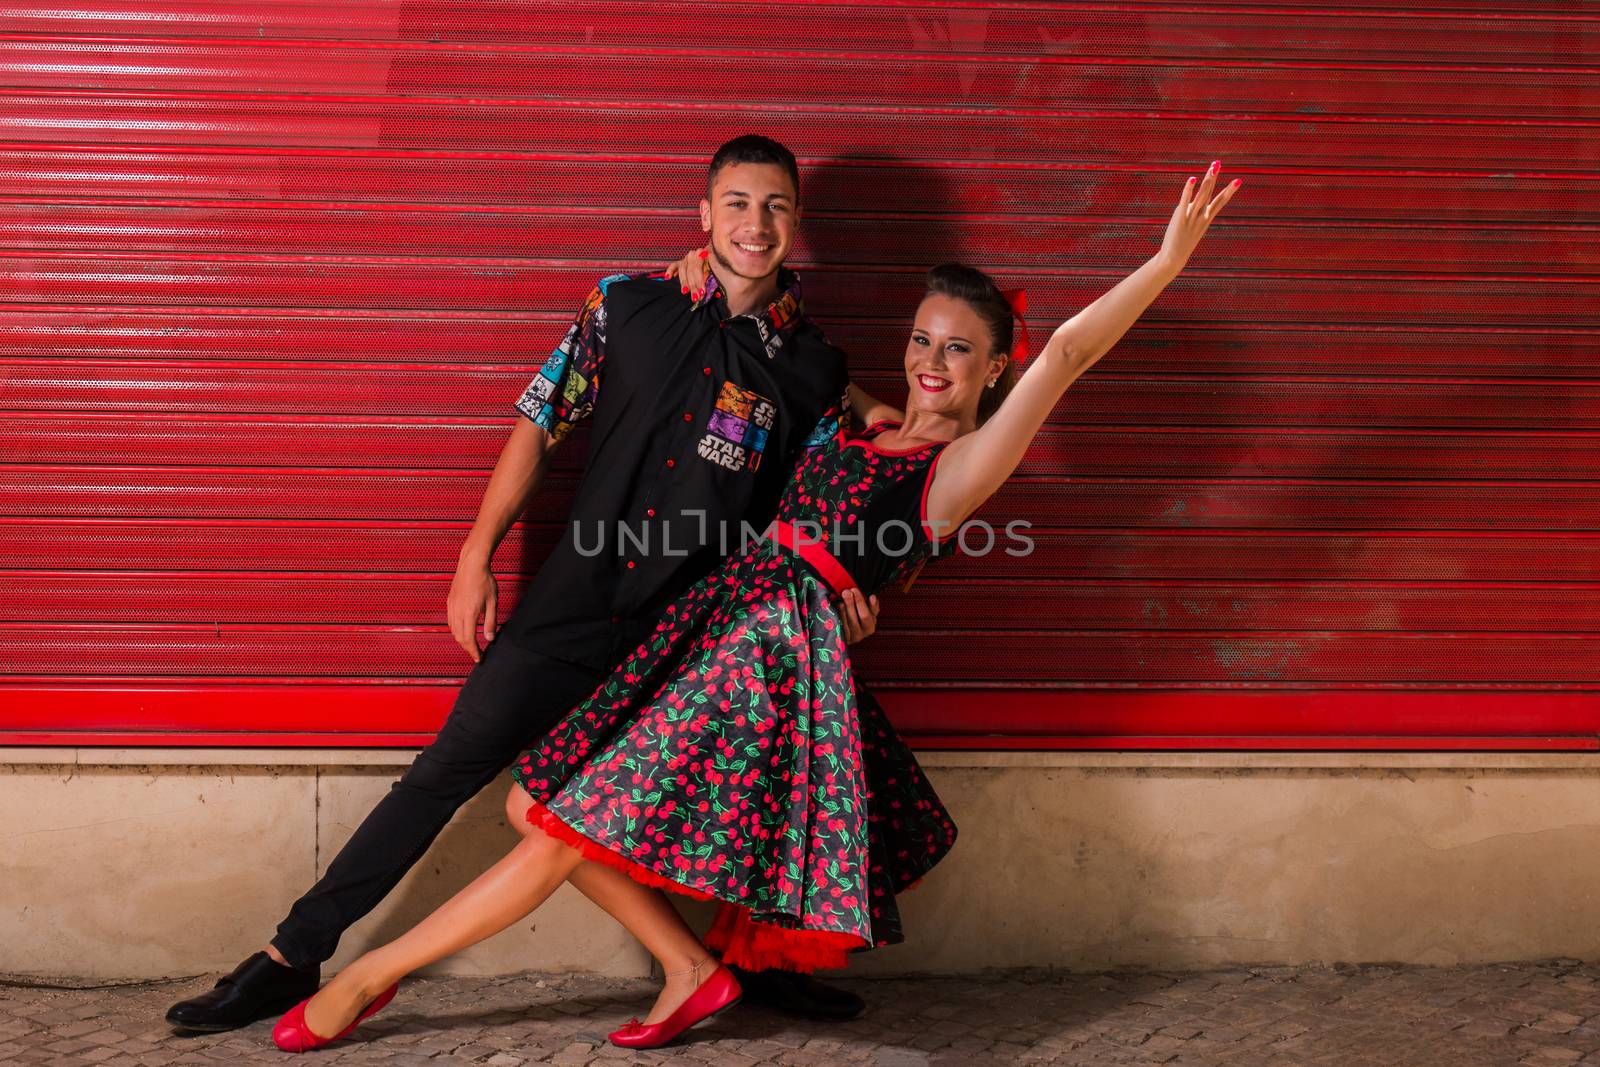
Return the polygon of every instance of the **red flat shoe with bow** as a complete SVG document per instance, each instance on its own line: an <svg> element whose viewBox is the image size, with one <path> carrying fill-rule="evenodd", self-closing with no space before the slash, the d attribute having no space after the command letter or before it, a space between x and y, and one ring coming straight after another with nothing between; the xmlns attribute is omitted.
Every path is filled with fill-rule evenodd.
<svg viewBox="0 0 1600 1067"><path fill-rule="evenodd" d="M742 997L742 988L727 967L720 967L688 997L666 1020L652 1024L644 1024L633 1018L621 1028L609 1035L609 1040L616 1046L638 1049L656 1048L667 1044L698 1023L711 1019L736 1005ZM715 960L708 958L690 969L668 974L694 973Z"/></svg>
<svg viewBox="0 0 1600 1067"><path fill-rule="evenodd" d="M323 1037L310 1030L305 1021L305 1009L310 997L303 1000L283 1016L274 1027L272 1036L277 1047L286 1052L299 1053L325 1047L349 1035L358 1025L388 1004L397 993L398 985L398 981L379 994L358 1016L349 1026L333 1037Z"/></svg>

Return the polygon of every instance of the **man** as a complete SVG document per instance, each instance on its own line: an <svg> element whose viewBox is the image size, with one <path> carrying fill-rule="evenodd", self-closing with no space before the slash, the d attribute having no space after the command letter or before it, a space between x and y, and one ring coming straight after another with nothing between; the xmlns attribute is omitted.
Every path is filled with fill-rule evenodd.
<svg viewBox="0 0 1600 1067"><path fill-rule="evenodd" d="M565 338L515 405L520 415L498 459L472 530L462 546L447 605L451 632L475 663L441 730L353 834L316 885L296 902L270 942L205 993L170 1007L167 1020L186 1029L224 1031L284 1012L319 988L321 963L333 955L341 934L388 894L459 809L582 699L653 629L662 608L739 544L741 523L764 526L803 447L828 438L845 413L846 359L805 316L797 277L782 267L799 221L799 180L793 155L777 142L751 134L723 144L712 160L701 216L717 269L714 282L693 296L657 274L611 275L590 292ZM537 491L559 442L583 419L592 419L591 451L562 537L500 632L495 633L496 587L490 567L492 552ZM815 1018L852 1018L864 1008L860 998L802 975L770 972L738 974L750 998ZM872 631L876 612L857 597L843 609L848 636L856 640ZM480 615L487 644L480 653L476 634Z"/></svg>

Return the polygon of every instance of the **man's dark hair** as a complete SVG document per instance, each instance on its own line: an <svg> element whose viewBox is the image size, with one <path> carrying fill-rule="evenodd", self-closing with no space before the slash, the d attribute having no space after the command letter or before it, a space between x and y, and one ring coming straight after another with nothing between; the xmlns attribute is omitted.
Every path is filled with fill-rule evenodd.
<svg viewBox="0 0 1600 1067"><path fill-rule="evenodd" d="M748 134L734 138L721 146L711 160L707 181L707 199L711 197L715 177L723 167L734 164L756 163L776 165L785 169L792 181L798 204L800 184L797 164L793 153L782 144L770 138L754 134Z"/></svg>

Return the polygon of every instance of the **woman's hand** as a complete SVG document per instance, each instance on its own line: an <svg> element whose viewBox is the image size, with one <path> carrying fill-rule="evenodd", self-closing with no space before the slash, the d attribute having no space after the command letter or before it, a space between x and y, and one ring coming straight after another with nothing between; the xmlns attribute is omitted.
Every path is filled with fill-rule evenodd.
<svg viewBox="0 0 1600 1067"><path fill-rule="evenodd" d="M463 560L459 562L447 597L447 616L452 635L459 645L465 649L475 664L480 661L480 651L475 634L479 619L483 618L483 631L486 643L493 640L496 622L497 584L488 565Z"/></svg>
<svg viewBox="0 0 1600 1067"><path fill-rule="evenodd" d="M1169 223L1158 258L1166 262L1174 272L1182 269L1210 224L1240 186L1240 180L1236 179L1215 196L1211 195L1220 166L1220 161L1214 161L1197 187L1193 176L1186 184Z"/></svg>
<svg viewBox="0 0 1600 1067"><path fill-rule="evenodd" d="M847 644L855 644L874 633L879 609L879 602L877 596L865 597L858 588L850 588L842 594L839 610L845 640Z"/></svg>
<svg viewBox="0 0 1600 1067"><path fill-rule="evenodd" d="M698 300L703 293L709 274L708 262L709 248L705 247L691 252L669 267L662 276L666 278L677 278L684 293L690 294L693 299Z"/></svg>
<svg viewBox="0 0 1600 1067"><path fill-rule="evenodd" d="M1213 162L1197 190L1191 177L1170 221L1161 249L1144 264L1055 330L1041 352L1033 358L998 409L984 425L948 444L926 496L925 518L936 529L955 529L1002 485L1020 463L1027 448L1066 389L1122 338L1155 298L1174 280L1217 214L1239 187L1237 180L1212 197L1212 189L1220 164Z"/></svg>

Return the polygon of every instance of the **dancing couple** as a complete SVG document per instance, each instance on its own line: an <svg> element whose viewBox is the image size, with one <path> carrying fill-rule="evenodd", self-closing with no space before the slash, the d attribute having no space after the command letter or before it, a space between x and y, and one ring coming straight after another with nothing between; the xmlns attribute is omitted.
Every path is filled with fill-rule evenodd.
<svg viewBox="0 0 1600 1067"><path fill-rule="evenodd" d="M809 1015L853 1016L860 1003L808 977L815 968L842 966L848 952L901 940L894 898L946 854L955 831L940 801L851 667L847 645L875 627L878 591L949 551L963 522L1008 478L1067 386L1108 351L1180 270L1238 183L1212 194L1219 164L1185 185L1157 254L1054 332L1035 356L1013 341L1023 305L979 271L950 263L930 270L904 352L907 400L903 413L846 384L844 357L805 316L797 278L782 266L800 216L798 171L788 150L752 135L725 144L713 158L701 216L710 258L689 255L668 273L607 277L588 297L563 341L516 405L522 414L501 455L450 591L450 627L476 664L442 729L285 920L273 941L205 994L174 1006L167 1018L180 1026L225 1030L293 1005L273 1030L278 1047L301 1052L338 1040L392 999L403 976L512 925L568 881L633 932L660 963L666 981L652 1010L609 1036L618 1046L656 1048L748 994ZM505 857L402 937L363 955L318 991L319 968L343 931L388 892L460 805L510 765L515 780L506 809L521 838ZM551 452L579 419L592 421L592 447L564 537L498 634L488 557L536 489ZM702 942L660 891L718 901L716 920ZM645 534L586 554L579 539L621 523ZM729 547L727 533L751 525L764 535ZM648 551L695 533L688 551Z"/></svg>

